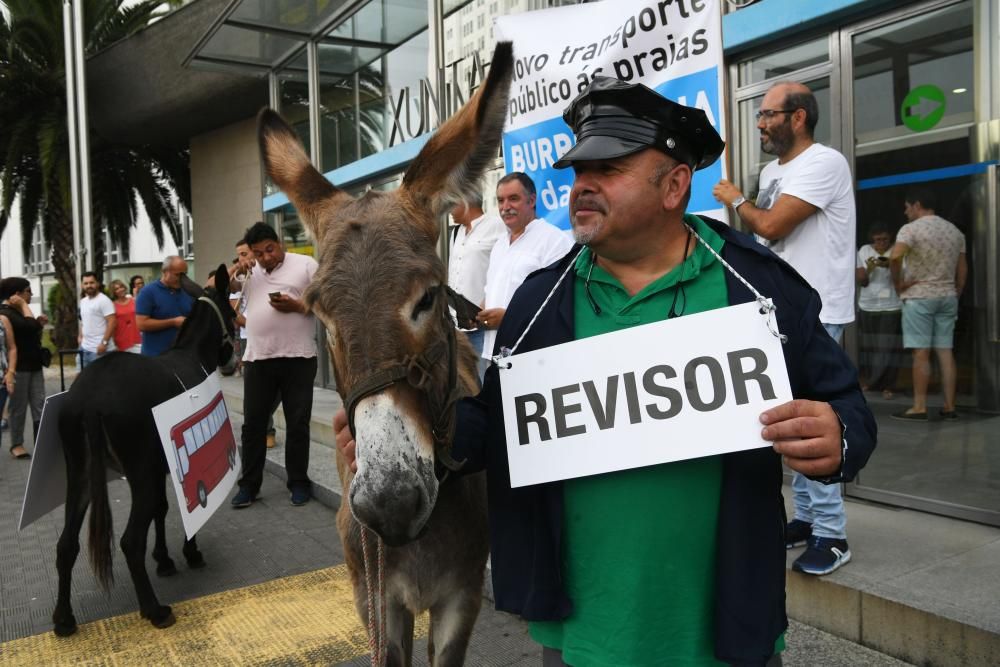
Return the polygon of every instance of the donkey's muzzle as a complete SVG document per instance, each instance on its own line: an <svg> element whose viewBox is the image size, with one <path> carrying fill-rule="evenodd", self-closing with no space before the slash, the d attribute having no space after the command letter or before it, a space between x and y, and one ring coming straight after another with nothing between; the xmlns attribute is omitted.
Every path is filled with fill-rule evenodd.
<svg viewBox="0 0 1000 667"><path fill-rule="evenodd" d="M418 538L430 516L436 500L438 485L434 467L433 444L427 427L404 412L387 391L359 400L356 418L356 435L358 471L351 483L348 495L351 509L356 519L376 532L389 544L403 544Z"/></svg>
<svg viewBox="0 0 1000 667"><path fill-rule="evenodd" d="M418 538L424 528L427 521L420 519L429 513L426 511L429 500L421 489L415 486L401 486L395 489L387 489L378 493L355 493L356 487L352 485L352 491L349 499L354 517L380 536L385 543L391 546L401 546Z"/></svg>

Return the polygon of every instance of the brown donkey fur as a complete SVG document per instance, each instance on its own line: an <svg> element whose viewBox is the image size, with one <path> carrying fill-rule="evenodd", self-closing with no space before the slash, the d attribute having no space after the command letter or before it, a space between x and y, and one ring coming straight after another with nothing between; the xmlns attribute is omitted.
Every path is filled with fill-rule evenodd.
<svg viewBox="0 0 1000 667"><path fill-rule="evenodd" d="M331 184L312 167L295 134L273 111L263 110L259 118L259 139L268 174L290 198L321 249L319 269L304 298L326 327L339 391L344 399L373 376L425 354L428 365L424 378L394 381L359 398L352 413L358 471L353 475L338 452L338 466L344 494L337 521L352 579L357 610L366 624L368 608L361 543L362 524L385 540L385 583L387 602L387 664L410 665L414 614L429 609L431 618L429 646L431 665L462 665L480 603L488 540L484 478L482 474L450 476L440 483L442 454L431 427L443 411L454 411L449 394L449 354L430 354L448 340L456 346L458 389L463 396L476 392L476 354L463 336L455 337L443 289L448 273L435 251L441 215L476 191L482 174L496 156L505 116L513 62L510 43L498 44L487 80L470 102L435 134L411 164L399 189L390 193L370 191L356 200Z"/></svg>

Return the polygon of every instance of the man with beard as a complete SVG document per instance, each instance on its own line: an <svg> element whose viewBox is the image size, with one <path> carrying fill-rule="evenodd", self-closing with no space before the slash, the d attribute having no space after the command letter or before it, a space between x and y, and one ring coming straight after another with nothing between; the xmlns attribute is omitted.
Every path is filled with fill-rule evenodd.
<svg viewBox="0 0 1000 667"><path fill-rule="evenodd" d="M116 318L114 304L101 290L96 274L88 271L82 274L81 283L84 294L79 303L80 330L78 336L78 342L81 352L82 367L85 367L107 352L116 326Z"/></svg>
<svg viewBox="0 0 1000 667"><path fill-rule="evenodd" d="M781 463L832 484L853 477L874 448L875 425L846 354L821 328L817 295L802 278L753 239L721 223L686 212L693 172L716 162L724 144L703 111L669 101L643 85L597 76L563 114L578 141L554 166L575 170L569 205L576 246L559 261L527 277L510 302L497 335L497 346L519 346L514 356L637 326L753 301L755 297L735 273L775 301L778 328L788 335L783 349L794 399L761 414L761 436L773 446L515 488L510 486L500 377L504 370L491 365L480 396L459 402L452 456L465 462L461 473L487 468L494 601L498 609L527 618L532 637L544 646L542 665L636 665L779 664L785 627L785 558ZM350 464L356 451L342 410L334 418L337 446ZM627 442L624 434L609 433L609 468ZM687 340L664 336L663 346L685 346ZM615 338L607 337L608 355L616 354ZM741 340L741 331L729 331L734 341Z"/></svg>
<svg viewBox="0 0 1000 667"><path fill-rule="evenodd" d="M746 200L741 192L730 182L722 179L712 191L717 200L733 209L747 227L757 235L757 239L794 267L819 294L822 302L820 320L831 337L840 344L845 326L854 320L854 251L856 218L852 179L846 159L838 152L815 142L812 136L818 119L818 105L811 91L800 83L780 82L771 87L762 100L757 116L762 151L778 157L761 171L759 193L755 204ZM787 528L787 548L807 544L807 550L792 564L795 571L824 576L852 559L846 539L846 516L839 486L819 484L798 473L793 476L795 515Z"/></svg>

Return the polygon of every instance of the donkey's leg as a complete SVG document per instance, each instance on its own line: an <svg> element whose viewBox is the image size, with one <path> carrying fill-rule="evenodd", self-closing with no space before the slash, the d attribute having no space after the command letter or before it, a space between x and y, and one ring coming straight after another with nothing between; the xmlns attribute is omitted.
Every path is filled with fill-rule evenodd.
<svg viewBox="0 0 1000 667"><path fill-rule="evenodd" d="M159 628L165 628L174 624L175 620L170 607L160 605L150 582L145 566L148 529L153 520L157 501L151 485L161 481L154 475L129 475L128 480L132 495L132 505L128 523L120 542L138 598L141 616L150 620L153 625Z"/></svg>
<svg viewBox="0 0 1000 667"><path fill-rule="evenodd" d="M197 547L196 536L185 540L182 551L188 565L192 569L199 569L207 565L202 554Z"/></svg>
<svg viewBox="0 0 1000 667"><path fill-rule="evenodd" d="M430 629L428 643L430 666L435 667L459 667L463 665L470 638L482 602L482 594L480 588L471 588L446 596L430 609Z"/></svg>
<svg viewBox="0 0 1000 667"><path fill-rule="evenodd" d="M177 572L176 566L169 555L165 535L165 519L168 509L165 488L157 488L156 501L153 518L155 539L152 555L157 564L156 574L161 577L174 576Z"/></svg>
<svg viewBox="0 0 1000 667"><path fill-rule="evenodd" d="M387 614L386 631L387 635L385 664L389 667L408 667L412 664L414 616L401 602L390 598L387 602Z"/></svg>
<svg viewBox="0 0 1000 667"><path fill-rule="evenodd" d="M54 631L57 636L66 637L76 632L77 624L70 604L72 571L80 549L79 533L89 504L86 485L81 478L84 470L67 470L67 499L65 507L65 516L64 527L57 545L58 596L56 608L53 613Z"/></svg>

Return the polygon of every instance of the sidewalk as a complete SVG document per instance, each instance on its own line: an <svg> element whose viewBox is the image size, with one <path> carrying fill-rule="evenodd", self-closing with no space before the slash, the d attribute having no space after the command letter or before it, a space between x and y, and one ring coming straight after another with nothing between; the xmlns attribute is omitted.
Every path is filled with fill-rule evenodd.
<svg viewBox="0 0 1000 667"><path fill-rule="evenodd" d="M282 481L275 475L265 474L261 496L252 508L237 511L222 507L199 534L198 543L209 565L191 572L178 552L183 531L176 510L167 514L167 539L180 572L174 577L152 579L161 603L173 605L178 623L167 631L155 631L137 615L137 604L124 559L116 548L114 554L115 583L109 595L99 590L82 553L74 570L73 601L81 631L68 640L53 636L51 616L56 596L55 545L62 528L62 512L54 511L19 533L16 529L29 463L7 459L0 463L0 665L97 665L166 664L191 666L226 664L269 665L336 663L348 651L357 656L341 664L355 666L370 665L363 628L356 620L351 595L332 596L331 582L344 565L331 506L339 503L331 449L319 442L314 444L311 472L317 479L318 501L292 508ZM540 664L540 648L528 638L526 624L512 615L496 612L488 602L482 605L466 664L529 667ZM782 656L787 667L906 667L906 663L795 621L787 633L788 648ZM111 479L107 486L118 542L131 505L128 485L122 479ZM330 438L329 417L340 403L333 392L317 391L315 435ZM241 379L224 379L237 426ZM269 470L281 474L282 432L277 446L270 454ZM426 637L415 641L415 666L426 665ZM45 372L50 394L59 390L58 368ZM240 657L220 661L219 654Z"/></svg>
<svg viewBox="0 0 1000 667"><path fill-rule="evenodd" d="M836 573L820 579L788 571L787 591L789 616L805 624L913 664L995 665L1000 651L1000 529L919 512L848 499L849 538L854 560ZM341 402L336 392L317 388L314 394L310 471L318 501L334 507L339 505L340 487L334 463L332 419ZM242 378L223 379L223 389L235 423L242 417ZM280 446L268 452L268 470L283 476L283 451ZM275 417L281 443L283 419L279 410ZM789 566L801 550L789 551Z"/></svg>

